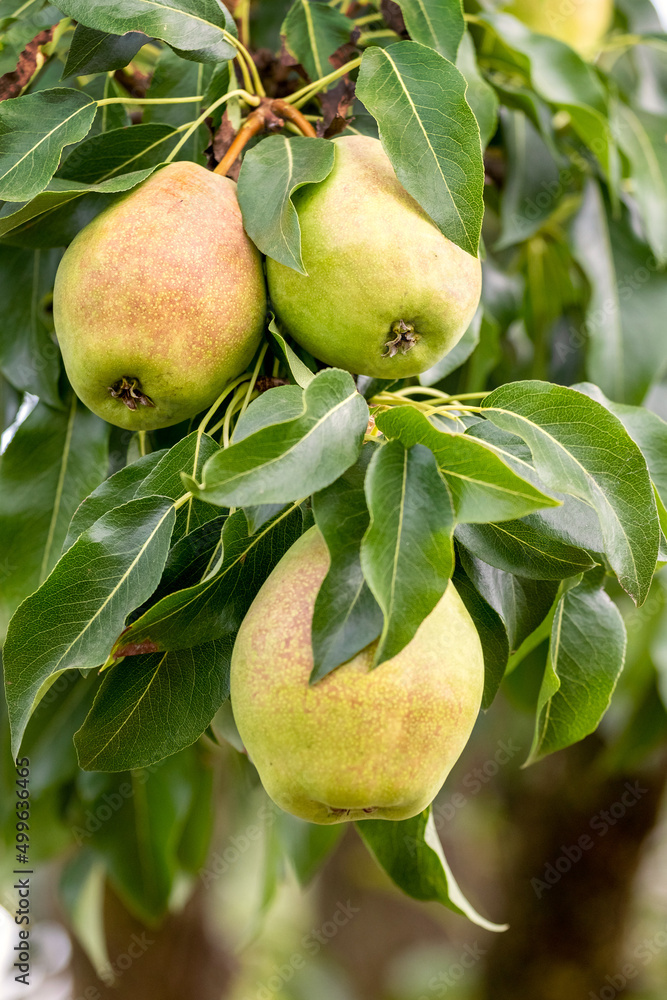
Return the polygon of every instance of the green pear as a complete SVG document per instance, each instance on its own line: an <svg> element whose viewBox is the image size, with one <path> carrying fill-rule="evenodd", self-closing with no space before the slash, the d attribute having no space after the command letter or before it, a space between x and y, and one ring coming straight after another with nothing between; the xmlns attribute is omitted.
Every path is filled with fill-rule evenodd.
<svg viewBox="0 0 667 1000"><path fill-rule="evenodd" d="M315 599L329 566L329 552L319 529L313 527L292 546L262 586L242 624L231 659L231 703L239 733L269 796L283 809L313 823L330 824L369 818L399 820L416 815L430 804L463 749L480 709L485 665L476 628L452 583L412 640L400 653L371 670L375 643L313 685L308 684L313 665L311 626Z"/></svg>
<svg viewBox="0 0 667 1000"><path fill-rule="evenodd" d="M515 16L535 32L550 36L564 42L585 57L591 57L598 51L600 42L611 26L614 6L613 0L539 0L513 0L504 9Z"/></svg>
<svg viewBox="0 0 667 1000"><path fill-rule="evenodd" d="M261 256L244 231L234 183L190 161L170 163L95 218L70 244L57 271L54 293L54 322L68 377L77 395L91 410L110 423L133 430L147 430L171 425L193 416L213 403L228 381L244 371L259 345L266 311L266 298Z"/></svg>
<svg viewBox="0 0 667 1000"><path fill-rule="evenodd" d="M301 229L303 260L308 277L270 258L266 260L269 293L278 318L295 340L321 361L360 374L386 379L409 377L429 369L453 348L466 330L477 308L481 291L481 262L448 240L398 180L380 141L363 135L334 138L335 156L333 171L321 184L304 186L293 195Z"/></svg>

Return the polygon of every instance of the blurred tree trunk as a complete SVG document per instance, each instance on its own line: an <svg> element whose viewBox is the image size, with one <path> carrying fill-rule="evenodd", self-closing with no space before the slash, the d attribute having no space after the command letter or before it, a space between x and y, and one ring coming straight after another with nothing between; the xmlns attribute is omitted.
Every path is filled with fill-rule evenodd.
<svg viewBox="0 0 667 1000"><path fill-rule="evenodd" d="M196 891L182 911L170 914L160 928L148 928L130 914L112 891L107 889L104 914L109 959L117 975L115 986L107 986L99 979L87 957L76 940L72 940L73 952L71 969L74 980L73 993L75 1000L190 1000L221 1000L226 994L233 971L232 964L212 930L202 891Z"/></svg>
<svg viewBox="0 0 667 1000"><path fill-rule="evenodd" d="M505 884L505 918L511 929L493 940L486 967L484 1000L570 1000L595 996L611 986L608 976L621 990L622 968L628 961L624 950L633 886L645 842L656 822L667 776L665 752L650 765L633 773L606 775L597 766L603 748L597 735L541 762L537 767L514 776L507 790L507 804L514 833L514 844L500 876ZM623 995L632 995L632 988L639 980L629 981Z"/></svg>

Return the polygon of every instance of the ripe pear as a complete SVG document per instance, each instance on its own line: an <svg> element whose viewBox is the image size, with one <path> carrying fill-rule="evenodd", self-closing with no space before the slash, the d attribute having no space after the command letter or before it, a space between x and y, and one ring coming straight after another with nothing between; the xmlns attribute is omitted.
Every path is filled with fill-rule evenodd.
<svg viewBox="0 0 667 1000"><path fill-rule="evenodd" d="M167 165L96 217L70 244L58 269L54 292L54 323L69 380L78 396L91 410L110 423L134 430L147 430L171 425L195 415L213 402L228 381L245 370L259 344L267 308L261 256L244 231L234 182L185 160Z"/></svg>
<svg viewBox="0 0 667 1000"><path fill-rule="evenodd" d="M283 809L313 823L328 824L373 818L399 820L414 816L430 804L463 749L479 711L483 687L484 667L480 642L475 626L451 581L439 603L422 624L412 641L397 655L371 670L375 643L313 685L308 686L313 663L311 628L315 599L329 566L329 551L318 528L314 526L291 547L262 586L242 624L234 648L231 667L231 702L239 733L269 796Z"/></svg>
<svg viewBox="0 0 667 1000"><path fill-rule="evenodd" d="M504 9L515 16L536 33L547 35L564 42L585 57L593 56L597 52L600 42L611 26L614 6L613 0L544 0L540 2L533 0L513 0Z"/></svg>
<svg viewBox="0 0 667 1000"><path fill-rule="evenodd" d="M481 262L448 240L400 183L379 140L365 136L345 136L334 139L335 153L333 172L319 185L310 184L296 191L293 199L301 226L302 254L308 277L270 258L266 260L269 292L277 316L294 339L318 359L355 373L386 379L409 377L429 369L455 346L467 328L477 308L481 291Z"/></svg>

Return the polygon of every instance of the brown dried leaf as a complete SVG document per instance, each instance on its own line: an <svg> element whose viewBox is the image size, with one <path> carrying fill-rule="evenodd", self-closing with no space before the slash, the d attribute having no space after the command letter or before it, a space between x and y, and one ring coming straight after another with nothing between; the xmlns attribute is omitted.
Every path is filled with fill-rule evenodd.
<svg viewBox="0 0 667 1000"><path fill-rule="evenodd" d="M0 79L0 101L18 96L25 86L29 83L37 69L40 58L40 48L51 40L54 28L49 28L36 35L27 45L24 50L20 53L16 69L3 75Z"/></svg>
<svg viewBox="0 0 667 1000"><path fill-rule="evenodd" d="M359 55L356 44L361 34L361 30L355 27L350 36L350 41L343 44L333 53L329 57L329 61L332 65L334 69L339 69L347 62Z"/></svg>
<svg viewBox="0 0 667 1000"><path fill-rule="evenodd" d="M213 135L211 144L205 151L207 155L209 169L214 169L222 159L234 140L236 133L229 118L228 112L225 108L220 127ZM237 180L240 167L240 161L237 161L231 170L228 174L233 180ZM212 120L208 119L207 123L211 128Z"/></svg>
<svg viewBox="0 0 667 1000"><path fill-rule="evenodd" d="M114 659L127 656L141 655L160 651L160 647L148 639L135 643L129 643L116 649L112 654Z"/></svg>
<svg viewBox="0 0 667 1000"><path fill-rule="evenodd" d="M344 130L350 120L346 117L348 109L352 106L355 98L355 84L346 76L332 89L320 95L323 117L317 124L317 133L319 137L331 138Z"/></svg>
<svg viewBox="0 0 667 1000"><path fill-rule="evenodd" d="M392 0L381 0L380 10L388 27L401 35L407 34L405 24L400 6Z"/></svg>

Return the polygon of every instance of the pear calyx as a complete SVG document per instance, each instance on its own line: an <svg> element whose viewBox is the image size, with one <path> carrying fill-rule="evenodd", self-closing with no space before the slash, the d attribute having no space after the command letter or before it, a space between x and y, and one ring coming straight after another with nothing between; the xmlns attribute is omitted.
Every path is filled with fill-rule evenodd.
<svg viewBox="0 0 667 1000"><path fill-rule="evenodd" d="M123 402L130 410L136 410L138 403L144 406L151 407L156 406L149 397L143 393L140 380L134 377L128 376L122 376L113 386L109 386L108 390L112 397L116 398Z"/></svg>
<svg viewBox="0 0 667 1000"><path fill-rule="evenodd" d="M380 355L383 357L394 357L400 351L403 355L407 354L420 338L412 324L400 319L391 324L391 331L395 337L385 343L386 350Z"/></svg>

